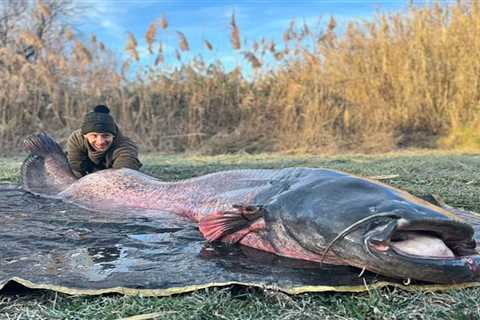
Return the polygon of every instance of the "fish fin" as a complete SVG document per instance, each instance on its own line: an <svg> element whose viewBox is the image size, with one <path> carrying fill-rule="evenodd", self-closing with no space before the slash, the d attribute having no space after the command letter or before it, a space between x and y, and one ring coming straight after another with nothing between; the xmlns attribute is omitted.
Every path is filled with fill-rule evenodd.
<svg viewBox="0 0 480 320"><path fill-rule="evenodd" d="M60 145L56 142L47 134L43 132L26 137L24 141L25 150L30 153L21 166L21 173L24 189L33 193L42 195L53 196L64 190L77 179L74 175L69 165L68 160Z"/></svg>
<svg viewBox="0 0 480 320"><path fill-rule="evenodd" d="M203 218L199 223L199 228L204 237L210 242L218 240L226 236L248 227L258 219L263 217L265 210L260 206L248 206L234 205L233 210L216 212Z"/></svg>

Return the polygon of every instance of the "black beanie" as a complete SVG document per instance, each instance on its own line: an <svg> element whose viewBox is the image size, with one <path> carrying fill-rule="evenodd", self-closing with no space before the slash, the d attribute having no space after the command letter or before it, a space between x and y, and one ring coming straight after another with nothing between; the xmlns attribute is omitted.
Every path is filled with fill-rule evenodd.
<svg viewBox="0 0 480 320"><path fill-rule="evenodd" d="M107 132L116 135L117 133L117 127L115 122L111 115L108 107L104 105L98 105L94 107L93 111L86 114L81 127L81 133L86 134L92 132L103 133Z"/></svg>

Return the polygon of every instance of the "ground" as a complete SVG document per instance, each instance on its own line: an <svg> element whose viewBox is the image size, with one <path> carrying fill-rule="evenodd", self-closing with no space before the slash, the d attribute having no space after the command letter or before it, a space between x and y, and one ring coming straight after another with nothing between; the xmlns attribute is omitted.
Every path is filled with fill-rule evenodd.
<svg viewBox="0 0 480 320"><path fill-rule="evenodd" d="M70 296L49 291L35 290L21 290L15 287L0 293L0 313L3 319L117 319L125 318L138 319L480 319L480 288L462 289L445 292L411 292L393 288L371 290L364 293L315 293L290 296L279 292L243 287L233 287L206 289L193 293L161 298L127 297L116 295L86 297ZM384 182L418 195L435 194L441 196L447 204L480 212L480 155L440 152L411 151L378 155L345 155L330 157L303 155L235 155L210 157L150 155L143 156L144 170L165 180L177 180L216 171L234 168L274 168L296 166L326 167L364 176L390 176ZM0 183L19 183L19 169L23 156L12 158L0 158Z"/></svg>

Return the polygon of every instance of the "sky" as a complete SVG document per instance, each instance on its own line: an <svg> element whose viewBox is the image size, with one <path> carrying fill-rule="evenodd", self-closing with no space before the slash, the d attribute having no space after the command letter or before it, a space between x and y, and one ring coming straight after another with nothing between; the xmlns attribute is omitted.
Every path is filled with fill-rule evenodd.
<svg viewBox="0 0 480 320"><path fill-rule="evenodd" d="M88 9L77 18L76 26L86 40L94 33L99 41L103 42L123 60L129 56L125 50L129 32L133 33L137 40L142 64L152 63L156 56L148 53L145 35L151 22L159 21L164 15L169 23L168 30L159 32L157 39L165 43L166 63L176 64L174 51L178 46L178 37L175 31L181 31L187 37L191 51L185 54L182 59L188 59L200 54L208 60L221 60L225 66L232 68L240 62L232 47L230 39L230 19L234 12L242 41L250 44L263 37L280 43L284 32L295 18L300 26L305 22L311 26L327 24L331 16L335 17L337 24L337 32L346 27L348 21L364 19L369 20L379 11L384 12L399 11L407 9L409 1L399 0L368 1L298 0L190 0L75 0ZM208 52L204 44L205 39L214 45L213 52Z"/></svg>

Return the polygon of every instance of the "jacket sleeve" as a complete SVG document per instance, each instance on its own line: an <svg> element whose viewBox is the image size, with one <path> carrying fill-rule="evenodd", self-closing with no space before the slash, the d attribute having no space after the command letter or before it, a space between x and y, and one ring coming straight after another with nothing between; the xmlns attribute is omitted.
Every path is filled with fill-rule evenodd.
<svg viewBox="0 0 480 320"><path fill-rule="evenodd" d="M112 162L112 168L118 169L119 168L128 168L136 170L140 169L142 165L138 157L138 147L129 139L124 137L124 140L117 146L113 152Z"/></svg>
<svg viewBox="0 0 480 320"><path fill-rule="evenodd" d="M84 146L83 138L79 131L74 131L69 137L67 141L67 157L71 168L75 176L79 178L87 174L83 165L87 159L88 155L83 146Z"/></svg>

